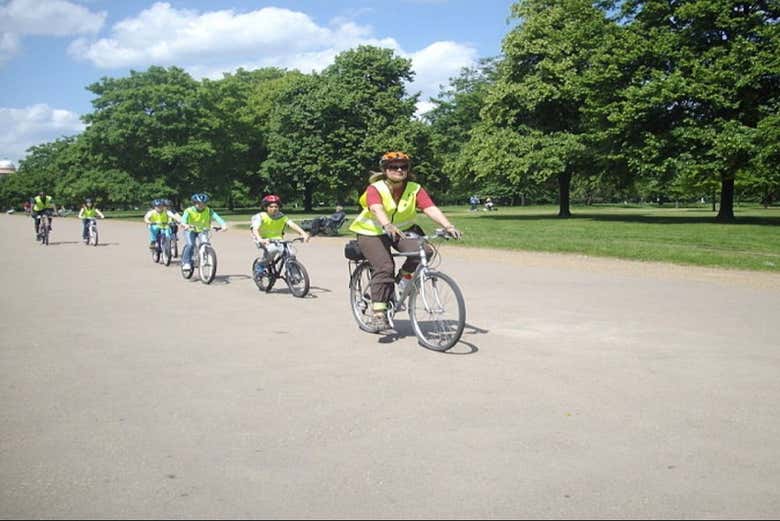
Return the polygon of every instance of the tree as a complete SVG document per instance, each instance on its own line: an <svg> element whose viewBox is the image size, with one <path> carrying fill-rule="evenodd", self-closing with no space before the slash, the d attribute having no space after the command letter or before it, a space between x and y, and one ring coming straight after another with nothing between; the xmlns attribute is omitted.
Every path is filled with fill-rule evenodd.
<svg viewBox="0 0 780 521"><path fill-rule="evenodd" d="M625 17L638 50L633 73L624 92L626 102L614 119L622 125L630 143L634 170L686 186L705 186L717 181L721 188L719 220L732 221L735 179L755 173L755 146L761 142L762 119L775 115L780 87L780 42L778 30L779 13L777 2L748 2L733 0L686 0L674 2L663 0L630 0L623 3Z"/></svg>
<svg viewBox="0 0 780 521"><path fill-rule="evenodd" d="M209 115L198 99L198 83L184 71L176 67L151 67L145 72L131 71L129 77L117 79L105 78L87 88L97 96L92 102L95 111L83 117L88 126L84 135L90 153L99 168L107 170L112 169L127 173L139 183L146 184L158 182L178 194L194 191L203 191L208 184L207 173L203 166L216 155L214 149L206 137L209 127Z"/></svg>
<svg viewBox="0 0 780 521"><path fill-rule="evenodd" d="M584 114L584 108L590 98L598 95L586 74L594 65L594 58L603 47L612 25L603 12L586 0L523 0L512 5L512 15L521 20L521 24L506 36L503 43L504 59L499 66L498 79L489 93L482 114L487 126L480 131L488 138L476 137L477 143L495 147L523 157L507 158L506 164L519 169L515 171L485 172L484 175L507 175L511 182L526 182L529 177L539 182L556 179L559 186L559 217L570 217L570 190L572 175L594 175L593 130ZM471 170L485 170L475 163ZM487 151L478 155L485 156L491 152Z"/></svg>
<svg viewBox="0 0 780 521"><path fill-rule="evenodd" d="M271 116L268 159L263 163L261 171L270 187L292 194L301 194L304 207L311 210L315 194L340 201L364 188L368 172L375 168L382 153L393 148L405 149L415 158L418 171L425 173L428 166L423 149L427 140L427 128L411 119L415 110L416 96L406 96L403 83L412 79L411 64L409 60L395 56L392 50L368 46L362 46L337 55L333 64L320 73L298 78L280 94Z"/></svg>

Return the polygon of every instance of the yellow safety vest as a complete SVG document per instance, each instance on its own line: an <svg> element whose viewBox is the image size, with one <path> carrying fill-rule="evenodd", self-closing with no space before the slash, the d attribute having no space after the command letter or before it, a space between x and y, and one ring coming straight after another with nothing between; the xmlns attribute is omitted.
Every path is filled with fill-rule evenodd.
<svg viewBox="0 0 780 521"><path fill-rule="evenodd" d="M289 221L289 217L282 215L274 219L265 212L259 213L260 223L259 232L264 239L282 239L284 235L284 231L287 223Z"/></svg>
<svg viewBox="0 0 780 521"><path fill-rule="evenodd" d="M209 207L205 207L202 211L198 211L197 207L191 206L184 211L187 218L187 224L192 227L196 231L201 232L209 229L212 219L212 211Z"/></svg>
<svg viewBox="0 0 780 521"><path fill-rule="evenodd" d="M417 216L416 197L422 186L414 182L407 182L403 193L397 204L393 198L390 188L383 179L372 184L378 191L382 199L383 207L392 224L404 232L413 225ZM364 191L359 200L359 204L364 208L352 224L349 229L354 232L361 235L379 236L385 233L381 225L367 206L367 196Z"/></svg>
<svg viewBox="0 0 780 521"><path fill-rule="evenodd" d="M82 214L84 219L92 219L97 216L96 215L96 208L91 208L83 207L83 212Z"/></svg>
<svg viewBox="0 0 780 521"><path fill-rule="evenodd" d="M53 208L52 201L52 197L47 195L44 203L40 196L35 196L33 210L37 212L41 211L48 208Z"/></svg>
<svg viewBox="0 0 780 521"><path fill-rule="evenodd" d="M161 228L167 228L170 220L170 218L167 212L157 212L156 210L152 212L149 218L152 224L154 224Z"/></svg>

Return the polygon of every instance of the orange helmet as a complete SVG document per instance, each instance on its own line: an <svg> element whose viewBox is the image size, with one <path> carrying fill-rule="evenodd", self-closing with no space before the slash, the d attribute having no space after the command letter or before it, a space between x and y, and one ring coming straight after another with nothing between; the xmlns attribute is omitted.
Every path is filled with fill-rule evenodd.
<svg viewBox="0 0 780 521"><path fill-rule="evenodd" d="M379 164L380 168L384 168L387 163L394 161L400 161L404 162L411 163L411 159L409 155L403 152L399 151L391 151L384 154L380 160Z"/></svg>

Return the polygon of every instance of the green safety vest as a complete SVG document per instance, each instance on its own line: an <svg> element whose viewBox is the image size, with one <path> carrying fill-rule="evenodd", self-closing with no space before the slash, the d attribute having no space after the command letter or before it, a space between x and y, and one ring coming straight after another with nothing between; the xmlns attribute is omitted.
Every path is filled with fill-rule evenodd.
<svg viewBox="0 0 780 521"><path fill-rule="evenodd" d="M40 196L35 196L33 210L37 212L44 210L44 209L53 208L52 201L52 197L47 195L44 203Z"/></svg>
<svg viewBox="0 0 780 521"><path fill-rule="evenodd" d="M383 179L372 184L378 191L381 197L384 209L391 223L404 232L413 225L417 216L416 205L416 197L421 187L418 183L408 182L398 203L394 201L390 188ZM361 235L379 236L385 233L382 227L367 206L365 191L359 199L359 204L364 208L352 224L349 229L354 232Z"/></svg>
<svg viewBox="0 0 780 521"><path fill-rule="evenodd" d="M198 211L195 206L190 206L185 212L185 217L187 217L187 224L192 227L198 232L206 230L210 227L212 218L212 211L209 207L205 207L203 211Z"/></svg>
<svg viewBox="0 0 780 521"><path fill-rule="evenodd" d="M161 228L167 228L170 218L167 211L161 213L154 210L149 218L150 222L156 225Z"/></svg>
<svg viewBox="0 0 780 521"><path fill-rule="evenodd" d="M82 214L84 219L92 219L96 217L96 212L97 212L96 208L89 208L85 207L83 208L83 212Z"/></svg>
<svg viewBox="0 0 780 521"><path fill-rule="evenodd" d="M284 231L287 223L290 218L283 214L279 214L279 217L273 218L265 212L259 213L260 219L260 224L259 231L261 231L261 236L265 239L282 239L284 235Z"/></svg>

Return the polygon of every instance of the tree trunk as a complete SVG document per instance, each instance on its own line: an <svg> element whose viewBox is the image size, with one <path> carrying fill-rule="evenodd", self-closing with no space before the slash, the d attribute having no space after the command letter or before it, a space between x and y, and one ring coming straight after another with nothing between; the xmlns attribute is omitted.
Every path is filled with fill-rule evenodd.
<svg viewBox="0 0 780 521"><path fill-rule="evenodd" d="M558 217L566 218L571 217L570 206L570 195L571 173L567 171L568 172L563 173L558 176L559 192L559 212Z"/></svg>
<svg viewBox="0 0 780 521"><path fill-rule="evenodd" d="M720 208L716 218L717 221L731 222L735 221L734 210L733 212L734 196L734 178L730 179L723 179L722 184L720 202Z"/></svg>
<svg viewBox="0 0 780 521"><path fill-rule="evenodd" d="M313 193L314 191L313 186L308 183L304 185L304 208L306 212L311 212L313 207Z"/></svg>

